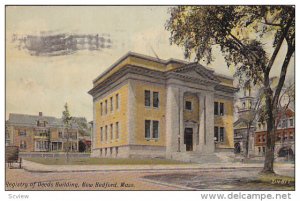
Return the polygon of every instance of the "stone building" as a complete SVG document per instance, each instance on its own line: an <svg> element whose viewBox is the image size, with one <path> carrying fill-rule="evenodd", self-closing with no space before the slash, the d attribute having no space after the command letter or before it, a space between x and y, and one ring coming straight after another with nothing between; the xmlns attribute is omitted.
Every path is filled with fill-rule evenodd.
<svg viewBox="0 0 300 201"><path fill-rule="evenodd" d="M39 115L17 114L9 114L9 118L6 122L6 145L10 145L19 146L21 152L38 152L65 151L67 147L70 147L70 151L78 151L78 130L77 125L73 124L71 128L65 129L63 125L62 119L57 118L48 116L43 116L42 112L40 112Z"/></svg>
<svg viewBox="0 0 300 201"><path fill-rule="evenodd" d="M216 157L215 152L233 152L233 100L236 89L233 85L233 78L216 73L212 70L196 63L189 63L175 59L163 60L135 53L129 52L110 67L93 81L93 87L89 92L93 97L93 122L92 155L96 157L158 157L191 161L209 160Z"/></svg>

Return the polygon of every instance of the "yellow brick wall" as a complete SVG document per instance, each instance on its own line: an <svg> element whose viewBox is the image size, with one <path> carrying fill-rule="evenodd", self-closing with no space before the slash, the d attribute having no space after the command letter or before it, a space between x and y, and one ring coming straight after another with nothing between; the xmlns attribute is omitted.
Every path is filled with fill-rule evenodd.
<svg viewBox="0 0 300 201"><path fill-rule="evenodd" d="M218 147L221 148L232 148L234 147L233 138L233 132L234 134L233 127L233 120L234 122L233 115L233 101L225 99L215 98L214 102L220 102L224 103L224 106L225 112L224 116L220 116L216 115L214 117L214 126L223 127L224 127L225 131L225 142L221 143L218 143Z"/></svg>
<svg viewBox="0 0 300 201"><path fill-rule="evenodd" d="M141 82L135 83L136 101L137 101L135 125L135 144L161 146L165 146L165 134L166 130L165 126L166 124L165 120L166 102L166 91L164 86L155 85ZM152 139L148 140L145 139L145 120L159 120L159 138L156 140ZM159 92L159 108L152 108L152 97L151 100L151 107L146 107L144 103L144 90L150 90L152 95L152 91Z"/></svg>
<svg viewBox="0 0 300 201"><path fill-rule="evenodd" d="M184 113L183 112L184 118L184 120L187 120L199 122L199 101L197 96L195 95L187 94L189 95L184 95L184 107L185 109L185 101L191 101L192 103L192 111L191 111L184 109Z"/></svg>
<svg viewBox="0 0 300 201"><path fill-rule="evenodd" d="M95 133L95 148L103 148L107 147L118 146L128 144L127 113L128 88L128 85L123 85L120 89L113 91L105 97L101 99L94 103L95 105L96 115L95 119L96 123ZM110 125L113 124L114 137L115 139L115 133L116 129L115 128L116 122L119 122L119 139L110 140ZM109 141L105 142L105 125L107 125L108 129L107 136ZM104 141L100 142L100 127L103 127L103 140ZM119 97L119 110L116 109L116 93ZM110 97L113 97L113 110L111 113L110 102ZM100 105L101 101L103 105L103 114L101 117ZM105 100L107 100L107 114L105 114Z"/></svg>

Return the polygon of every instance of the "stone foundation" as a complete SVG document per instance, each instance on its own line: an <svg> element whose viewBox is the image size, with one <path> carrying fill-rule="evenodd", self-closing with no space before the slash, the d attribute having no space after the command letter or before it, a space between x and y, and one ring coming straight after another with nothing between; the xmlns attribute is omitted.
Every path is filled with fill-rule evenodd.
<svg viewBox="0 0 300 201"><path fill-rule="evenodd" d="M165 158L166 152L165 147L152 146L142 145L126 145L128 146L111 147L105 148L101 148L93 149L92 152L91 157L104 158Z"/></svg>

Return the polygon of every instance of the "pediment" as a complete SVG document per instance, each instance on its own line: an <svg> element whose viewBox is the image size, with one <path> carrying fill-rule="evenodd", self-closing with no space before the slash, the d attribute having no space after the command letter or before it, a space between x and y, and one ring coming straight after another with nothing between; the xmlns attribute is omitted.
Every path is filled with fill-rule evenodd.
<svg viewBox="0 0 300 201"><path fill-rule="evenodd" d="M195 79L211 81L216 82L220 82L214 74L214 72L213 71L208 69L201 65L196 63L192 63L194 64L189 64L173 70L173 72L181 75L184 76Z"/></svg>

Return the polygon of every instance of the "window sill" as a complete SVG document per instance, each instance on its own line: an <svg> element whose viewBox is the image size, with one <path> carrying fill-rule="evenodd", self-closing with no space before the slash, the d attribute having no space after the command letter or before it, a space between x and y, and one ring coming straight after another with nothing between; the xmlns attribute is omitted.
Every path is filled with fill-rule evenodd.
<svg viewBox="0 0 300 201"><path fill-rule="evenodd" d="M145 138L146 141L154 141L156 142L160 139L158 138Z"/></svg>
<svg viewBox="0 0 300 201"><path fill-rule="evenodd" d="M192 108L191 110L187 109L184 109L184 111L189 112L193 112Z"/></svg>

